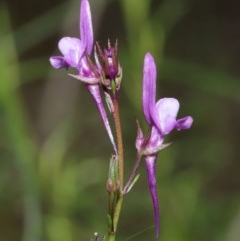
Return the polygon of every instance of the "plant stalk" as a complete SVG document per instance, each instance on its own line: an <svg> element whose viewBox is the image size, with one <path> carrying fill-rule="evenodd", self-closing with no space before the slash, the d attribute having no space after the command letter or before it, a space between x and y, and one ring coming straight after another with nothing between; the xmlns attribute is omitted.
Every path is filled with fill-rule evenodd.
<svg viewBox="0 0 240 241"><path fill-rule="evenodd" d="M111 217L112 222L111 229L109 229L109 241L115 241L115 237L118 223L121 211L122 204L123 200L123 191L122 193L123 185L123 177L124 171L123 173L124 168L123 149L122 134L120 118L119 111L119 103L117 95L117 93L116 92L113 96L113 104L114 108L113 115L116 133L118 156L118 177L116 181L117 181L117 189L115 193L115 199L113 199L109 201L113 203L111 204L110 205L110 209L113 209L108 213L112 216Z"/></svg>
<svg viewBox="0 0 240 241"><path fill-rule="evenodd" d="M122 189L123 185L123 173L124 168L123 153L123 149L122 134L121 125L119 111L119 103L118 98L116 93L113 97L114 112L113 113L114 120L116 132L117 140L118 157L118 161L119 165L118 164L119 170L119 181L120 189Z"/></svg>

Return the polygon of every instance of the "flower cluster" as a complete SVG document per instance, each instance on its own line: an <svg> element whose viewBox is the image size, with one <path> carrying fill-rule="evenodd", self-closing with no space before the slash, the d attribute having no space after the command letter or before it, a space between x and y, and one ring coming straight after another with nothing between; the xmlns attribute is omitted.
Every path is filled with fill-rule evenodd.
<svg viewBox="0 0 240 241"><path fill-rule="evenodd" d="M142 100L143 112L146 120L148 124L151 129L150 135L145 137L144 136L140 126L138 126L138 133L136 141L136 147L140 155L145 155L145 160L147 171L150 191L154 207L155 219L156 232L156 236L158 236L159 218L159 210L157 194L156 187L156 163L158 152L162 149L169 145L164 143L164 136L170 133L174 129L181 130L190 128L192 124L193 120L191 116L187 116L178 120L176 119L179 108L179 103L177 99L173 98L162 98L156 102L156 79L157 75L156 66L153 58L151 54L147 53L144 58L143 77L143 85Z"/></svg>
<svg viewBox="0 0 240 241"><path fill-rule="evenodd" d="M90 93L97 107L110 140L115 153L110 160L109 179L107 183L107 189L110 195L109 226L109 236L114 237L121 207L123 195L129 192L131 188L137 179L136 173L142 157L144 157L147 171L150 192L154 208L156 237L158 237L159 231L159 208L156 187L156 164L158 152L169 145L164 143L164 137L174 129L179 130L187 129L191 127L193 120L191 116L187 116L177 120L177 115L179 108L179 103L177 99L173 98L162 98L156 102L156 85L157 73L154 59L150 53L146 54L144 59L143 76L142 104L144 116L149 127L150 133L145 136L138 122L137 136L135 145L137 150L137 157L135 165L126 185L123 185L123 156L121 130L120 120L119 116L118 93L120 89L122 74L122 70L118 58L118 47L117 43L112 47L109 40L107 47L102 50L98 43L94 46L94 40L90 6L88 0L81 0L80 13L80 38L72 37L64 37L59 41L58 46L62 56L54 56L50 57L51 66L57 69L70 67L77 70L77 74L68 74L72 77L82 82L86 87ZM115 142L102 99L101 90L104 92L109 109L114 118L118 145ZM90 58L94 54L94 61Z"/></svg>
<svg viewBox="0 0 240 241"><path fill-rule="evenodd" d="M79 80L84 83L92 96L102 118L104 125L114 149L117 154L117 149L112 133L107 116L103 103L100 92L100 84L106 83L107 81L104 70L100 64L98 58L98 56L95 49L94 53L95 57L95 63L90 59L91 54L92 56L94 39L93 35L93 31L90 7L88 0L82 0L80 8L80 34L81 38L71 37L64 37L59 41L58 45L59 49L63 56L54 56L50 57L50 62L53 67L58 69L61 68L67 68L72 67L78 71L78 75L68 74L71 76ZM111 76L111 80L117 79L119 89L121 79L121 68L119 63L115 64L117 56L117 44L113 51L110 47L103 52L99 46L100 56L104 61L104 67L108 67L109 70L113 69ZM113 63L115 65L112 67Z"/></svg>

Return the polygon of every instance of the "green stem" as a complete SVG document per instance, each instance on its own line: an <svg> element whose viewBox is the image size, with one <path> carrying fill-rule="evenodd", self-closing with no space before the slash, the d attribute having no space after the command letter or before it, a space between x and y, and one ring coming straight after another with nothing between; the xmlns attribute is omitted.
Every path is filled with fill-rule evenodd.
<svg viewBox="0 0 240 241"><path fill-rule="evenodd" d="M116 130L117 142L118 155L119 171L119 179L120 189L122 189L123 183L123 171L124 167L123 154L123 148L122 135L120 118L119 113L119 104L117 96L117 94L116 93L113 97L114 112L113 113L114 121Z"/></svg>
<svg viewBox="0 0 240 241"><path fill-rule="evenodd" d="M116 206L114 213L113 223L114 233L116 233L118 223L121 211L122 204L123 200L123 194L121 190L120 189L119 194Z"/></svg>
<svg viewBox="0 0 240 241"><path fill-rule="evenodd" d="M117 94L114 94L113 97L114 112L113 113L114 120L116 132L117 141L118 157L118 177L116 181L117 181L117 189L115 193L114 194L115 198L109 197L110 198L109 209L109 214L111 217L112 222L111 229L109 229L109 241L115 241L115 237L121 210L123 199L123 194L122 190L123 186L123 171L124 167L123 152L123 148L122 135L120 118L119 111L119 104L117 96Z"/></svg>
<svg viewBox="0 0 240 241"><path fill-rule="evenodd" d="M115 234L110 234L109 237L108 241L115 241Z"/></svg>
<svg viewBox="0 0 240 241"><path fill-rule="evenodd" d="M108 217L109 221L108 219L108 224L109 234L113 228L113 223L112 218L113 214L112 211L113 213L114 198L114 193L109 193L109 202Z"/></svg>

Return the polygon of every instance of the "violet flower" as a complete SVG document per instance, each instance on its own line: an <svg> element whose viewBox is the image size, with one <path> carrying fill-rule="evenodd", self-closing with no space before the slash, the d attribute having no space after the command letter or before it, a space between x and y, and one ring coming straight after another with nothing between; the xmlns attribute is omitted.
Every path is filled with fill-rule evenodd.
<svg viewBox="0 0 240 241"><path fill-rule="evenodd" d="M94 65L90 58L91 53L92 55L93 43L93 32L91 14L90 6L88 0L82 0L80 8L80 34L81 38L69 37L64 37L59 41L58 45L59 49L63 56L54 56L50 57L50 62L53 67L58 69L71 67L77 70L79 74L75 75L69 74L71 76L85 83L86 86L89 91L90 92L99 111L106 130L115 151L117 154L117 149L111 130L106 113L101 97L99 84L100 82L101 74L98 66Z"/></svg>
<svg viewBox="0 0 240 241"><path fill-rule="evenodd" d="M144 137L140 128L138 131L138 135L136 143L137 150L143 155L145 156L145 161L147 169L148 179L150 191L154 207L155 223L155 227L156 237L158 237L159 231L159 209L157 193L156 186L156 162L158 152L169 144L163 144L165 135L170 133L174 129L181 130L190 128L192 124L193 120L191 116L187 116L180 119L176 119L179 108L179 103L177 99L173 98L162 98L156 102L156 66L153 58L150 53L146 53L144 61L143 74L143 93L142 102L144 115L146 120L148 124L151 128L151 132L149 137Z"/></svg>

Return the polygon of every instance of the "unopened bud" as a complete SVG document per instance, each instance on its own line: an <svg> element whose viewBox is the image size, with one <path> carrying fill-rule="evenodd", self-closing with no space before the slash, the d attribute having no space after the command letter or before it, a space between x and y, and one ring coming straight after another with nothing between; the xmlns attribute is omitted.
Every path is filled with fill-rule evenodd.
<svg viewBox="0 0 240 241"><path fill-rule="evenodd" d="M107 191L111 193L111 192L115 192L116 190L116 185L114 184L112 179L110 178L109 177L106 183L106 187Z"/></svg>
<svg viewBox="0 0 240 241"><path fill-rule="evenodd" d="M118 163L118 157L116 155L112 155L111 159L110 157L109 169L108 178L107 182L106 187L109 192L115 192L118 188L119 184Z"/></svg>
<svg viewBox="0 0 240 241"><path fill-rule="evenodd" d="M102 50L98 43L97 42L97 47L100 59L100 62L96 53L95 55L95 59L98 64L99 67L102 71L102 84L107 90L111 90L113 93L117 92L120 88L121 81L122 77L122 71L118 58L118 47L117 40L112 48L110 41L108 41L108 45L106 49Z"/></svg>

